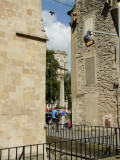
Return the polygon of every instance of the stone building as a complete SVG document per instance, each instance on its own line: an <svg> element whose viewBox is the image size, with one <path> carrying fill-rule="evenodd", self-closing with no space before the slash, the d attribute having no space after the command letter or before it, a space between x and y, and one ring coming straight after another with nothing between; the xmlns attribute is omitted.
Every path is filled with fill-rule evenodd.
<svg viewBox="0 0 120 160"><path fill-rule="evenodd" d="M73 9L68 13L71 14L71 37L72 38L71 43L72 44L71 51L71 70L72 92L72 108L73 118L72 120L74 124L99 125L107 125L107 122L111 126L118 126L119 110L119 101L118 97L119 97L117 89L113 89L113 83L119 81L119 66L118 37L99 33L92 33L92 37L94 41L94 44L88 47L84 44L84 37L88 30L94 30L113 33L117 33L116 32L111 15L110 11L114 6L115 1L97 0L76 0L76 3Z"/></svg>
<svg viewBox="0 0 120 160"><path fill-rule="evenodd" d="M67 55L65 51L55 51L55 52L54 56L57 61L59 62L60 66L60 67L57 72L58 72L58 78L60 81L60 100L59 107L62 108L66 107L66 109L68 104L67 103L66 105L67 101L65 102L64 86L64 76L67 72L68 70L67 59Z"/></svg>
<svg viewBox="0 0 120 160"><path fill-rule="evenodd" d="M42 26L41 15L41 0L0 0L0 148L27 145L34 144L38 144L42 143L46 141L46 134L44 126L45 122L45 91L46 53L46 42L47 38L44 30Z"/></svg>
<svg viewBox="0 0 120 160"><path fill-rule="evenodd" d="M67 55L65 51L61 51L57 50L59 51L55 51L54 55L55 59L59 62L60 66L60 67L57 72L58 72L59 78L60 76L61 75L65 75L63 74L67 73L68 69L67 59Z"/></svg>

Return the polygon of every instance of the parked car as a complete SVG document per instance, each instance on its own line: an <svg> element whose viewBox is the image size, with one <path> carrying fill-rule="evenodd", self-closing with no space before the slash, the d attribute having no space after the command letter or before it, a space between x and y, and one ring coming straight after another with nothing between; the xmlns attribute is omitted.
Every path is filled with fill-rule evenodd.
<svg viewBox="0 0 120 160"><path fill-rule="evenodd" d="M46 123L48 124L52 124L53 123L52 118L52 112L46 112Z"/></svg>

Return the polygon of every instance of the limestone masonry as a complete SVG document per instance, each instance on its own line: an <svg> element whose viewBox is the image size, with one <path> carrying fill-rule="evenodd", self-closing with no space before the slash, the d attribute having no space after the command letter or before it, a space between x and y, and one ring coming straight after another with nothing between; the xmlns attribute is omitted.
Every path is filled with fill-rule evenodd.
<svg viewBox="0 0 120 160"><path fill-rule="evenodd" d="M45 70L46 62L46 42L47 38L44 30L42 26L41 17L41 0L0 0L0 148L35 144L45 142L46 133L44 128L45 120L45 76L46 68Z"/></svg>
<svg viewBox="0 0 120 160"><path fill-rule="evenodd" d="M108 7L105 0L76 0L76 7L71 14L71 19L74 19L73 13L77 13L77 19L76 24L73 25L71 29L72 39L71 57L72 65L71 69L72 79L72 101L73 123L76 124L99 125L103 126L109 123L109 126L118 126L118 121L117 106L119 109L119 95L117 90L113 88L113 82L119 82L119 62L118 41L118 37L114 36L97 33L92 33L92 37L94 40L94 44L88 47L84 44L84 37L86 34L88 29L90 30L94 30L107 32L116 33L115 27L114 27L110 12L111 7Z"/></svg>

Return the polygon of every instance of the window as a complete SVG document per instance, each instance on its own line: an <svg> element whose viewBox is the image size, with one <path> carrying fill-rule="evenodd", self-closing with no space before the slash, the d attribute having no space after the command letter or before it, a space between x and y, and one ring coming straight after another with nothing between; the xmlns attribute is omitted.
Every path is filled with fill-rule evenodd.
<svg viewBox="0 0 120 160"><path fill-rule="evenodd" d="M57 56L57 61L61 62L60 61L60 57L58 56Z"/></svg>

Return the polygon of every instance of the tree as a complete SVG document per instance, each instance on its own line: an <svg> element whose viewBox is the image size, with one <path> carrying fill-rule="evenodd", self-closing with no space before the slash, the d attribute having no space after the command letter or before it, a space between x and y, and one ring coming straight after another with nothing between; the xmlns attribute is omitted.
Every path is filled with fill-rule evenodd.
<svg viewBox="0 0 120 160"><path fill-rule="evenodd" d="M72 108L71 94L71 73L69 72L67 72L64 77L64 81L65 91L65 98L69 99L68 100L68 109Z"/></svg>
<svg viewBox="0 0 120 160"><path fill-rule="evenodd" d="M58 62L54 57L54 51L52 50L47 50L46 53L46 100L48 104L51 104L51 102L53 103L58 100L59 100L60 92L60 83L57 79L57 71L59 67L59 63Z"/></svg>

